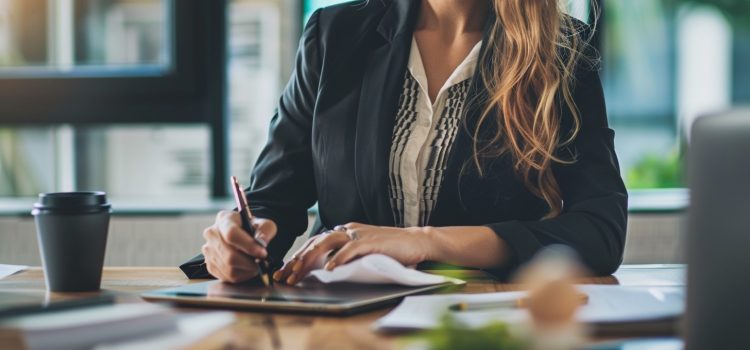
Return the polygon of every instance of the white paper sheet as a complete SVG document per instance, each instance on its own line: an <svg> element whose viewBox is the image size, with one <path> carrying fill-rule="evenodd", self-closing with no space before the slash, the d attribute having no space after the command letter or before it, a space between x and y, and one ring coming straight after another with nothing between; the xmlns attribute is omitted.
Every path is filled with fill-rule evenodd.
<svg viewBox="0 0 750 350"><path fill-rule="evenodd" d="M26 345L30 350L67 349L114 349L118 350L143 349L181 349L235 321L233 312L215 311L202 313L180 314L166 306L148 303L124 303L61 311L53 313L34 314L3 320L0 324L0 328L20 329L24 334Z"/></svg>
<svg viewBox="0 0 750 350"><path fill-rule="evenodd" d="M371 254L341 266L335 268L331 271L323 269L313 270L309 275L324 283L343 282L350 282L368 284L396 284L410 286L420 286L438 284L448 282L459 284L465 283L463 281L456 279L438 275L430 274L406 267L394 259L388 256L380 254Z"/></svg>
<svg viewBox="0 0 750 350"><path fill-rule="evenodd" d="M111 339L124 339L170 331L176 328L176 320L171 310L165 306L143 303L133 303L96 306L91 307L67 310L51 313L40 313L11 318L2 321L2 327L22 330L27 347L32 350L61 349L87 349L95 344Z"/></svg>
<svg viewBox="0 0 750 350"><path fill-rule="evenodd" d="M22 265L14 265L0 264L0 279L10 276L21 271L25 270L29 267L28 266Z"/></svg>
<svg viewBox="0 0 750 350"><path fill-rule="evenodd" d="M682 315L684 309L684 287L633 287L590 285L583 285L578 288L589 297L589 302L578 311L577 318L582 323L608 323L656 320ZM442 315L447 312L450 305L461 302L480 302L514 300L524 296L526 292L502 292L500 293L466 294L456 294L407 297L399 306L374 324L374 328L380 330L415 329L427 329L436 327ZM459 321L471 327L479 327L491 321L502 321L508 323L519 323L529 320L529 315L526 310L514 308L503 308L490 310L453 312L453 316Z"/></svg>

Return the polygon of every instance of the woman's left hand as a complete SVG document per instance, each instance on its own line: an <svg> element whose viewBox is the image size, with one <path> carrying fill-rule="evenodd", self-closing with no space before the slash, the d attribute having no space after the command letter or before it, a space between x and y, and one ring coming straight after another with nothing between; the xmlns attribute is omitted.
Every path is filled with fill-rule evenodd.
<svg viewBox="0 0 750 350"><path fill-rule="evenodd" d="M415 265L430 258L431 243L427 235L429 228L418 227L408 228L385 227L368 225L357 223L351 223L337 227L333 230L318 237L311 238L310 244L306 244L279 270L273 276L276 281L294 284L306 276L320 260L333 251L336 251L324 267L329 270L363 256L377 253L389 256L406 266Z"/></svg>

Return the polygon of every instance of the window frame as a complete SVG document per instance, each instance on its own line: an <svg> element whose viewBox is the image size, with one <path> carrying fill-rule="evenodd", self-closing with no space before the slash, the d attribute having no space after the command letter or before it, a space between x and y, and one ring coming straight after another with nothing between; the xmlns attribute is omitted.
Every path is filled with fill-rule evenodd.
<svg viewBox="0 0 750 350"><path fill-rule="evenodd" d="M171 67L162 73L152 74L119 74L90 74L95 71L87 68L81 73L31 72L22 77L17 73L0 78L0 122L3 126L45 126L67 124L76 127L119 124L202 124L210 126L212 167L210 184L212 197L224 197L228 194L227 167L228 148L227 123L226 43L227 35L227 0L173 0L167 11L172 26L171 41Z"/></svg>
<svg viewBox="0 0 750 350"><path fill-rule="evenodd" d="M173 24L173 42L172 67L162 74L128 75L115 73L110 75L60 74L30 73L24 77L19 77L17 72L11 77L0 77L0 105L4 106L0 121L4 124L45 124L68 123L72 124L103 123L167 123L204 122L208 120L203 107L209 94L211 65L225 65L210 53L212 33L218 29L211 12L216 14L215 8L224 1L177 0L173 2L169 11Z"/></svg>

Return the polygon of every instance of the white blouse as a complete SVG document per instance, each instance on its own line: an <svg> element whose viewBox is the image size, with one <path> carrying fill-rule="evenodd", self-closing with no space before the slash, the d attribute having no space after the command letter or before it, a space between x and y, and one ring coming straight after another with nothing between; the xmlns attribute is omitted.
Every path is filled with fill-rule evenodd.
<svg viewBox="0 0 750 350"><path fill-rule="evenodd" d="M452 73L439 91L436 100L431 103L428 92L427 80L424 67L416 40L412 39L408 68L405 77L394 126L389 164L390 178L389 190L396 225L402 227L425 226L429 222L430 214L435 205L450 151L459 126L470 82L477 64L481 42L477 43L466 57Z"/></svg>

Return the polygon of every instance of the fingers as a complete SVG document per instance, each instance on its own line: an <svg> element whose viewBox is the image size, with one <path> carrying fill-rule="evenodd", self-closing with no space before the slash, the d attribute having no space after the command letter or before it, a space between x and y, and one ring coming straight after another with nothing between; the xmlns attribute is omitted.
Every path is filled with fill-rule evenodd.
<svg viewBox="0 0 750 350"><path fill-rule="evenodd" d="M268 255L266 249L256 243L250 233L242 229L240 216L238 212L222 211L217 215L216 227L221 235L222 240L236 249L254 257L264 258ZM270 232L263 232L264 235L275 235L275 225L269 219L264 222L256 222L259 226L263 225L270 226L273 224L274 228L272 233L271 227L263 227Z"/></svg>
<svg viewBox="0 0 750 350"><path fill-rule="evenodd" d="M247 280L258 274L258 268L255 262L255 258L266 258L268 254L265 248L258 244L248 231L243 230L239 213L232 211L221 211L217 216L215 224L204 231L203 235L206 242L202 248L208 272L222 281L235 283ZM270 242L275 236L277 232L277 227L273 220L254 218L252 224L256 232L256 236L266 243Z"/></svg>
<svg viewBox="0 0 750 350"><path fill-rule="evenodd" d="M204 238L206 242L202 247L202 251L204 255L207 269L210 274L222 281L234 283L245 281L253 277L257 274L257 267L253 258L229 244L223 241L221 233L213 226L206 229L203 233Z"/></svg>
<svg viewBox="0 0 750 350"><path fill-rule="evenodd" d="M341 248L329 261L324 268L330 271L338 266L343 265L355 259L375 252L377 244L371 241L364 243L361 241L350 241Z"/></svg>
<svg viewBox="0 0 750 350"><path fill-rule="evenodd" d="M307 253L307 251L315 247L315 242L322 241L322 237L317 237L314 239L309 239L294 255L283 267L274 273L273 277L275 281L279 282L292 284L296 282L295 280L300 278L290 278L296 272L298 272L302 265L301 258L303 256Z"/></svg>
<svg viewBox="0 0 750 350"><path fill-rule="evenodd" d="M368 225L356 222L351 222L344 225L335 226L337 227L333 230L342 230L339 228L345 228L343 229L349 230L360 229Z"/></svg>
<svg viewBox="0 0 750 350"><path fill-rule="evenodd" d="M229 267L218 262L219 258L213 255L206 256L206 266L209 273L221 281L229 283L238 283L249 280L257 275L257 270L252 267L243 268Z"/></svg>
<svg viewBox="0 0 750 350"><path fill-rule="evenodd" d="M308 248L305 252L300 255L298 260L292 268L292 275L287 279L287 283L294 284L302 278L306 276L315 265L321 266L326 254L332 250L339 248L344 245L349 241L349 237L344 232L332 232Z"/></svg>
<svg viewBox="0 0 750 350"><path fill-rule="evenodd" d="M274 280L289 284L295 284L309 273L309 271L317 265L321 265L327 253L344 245L349 241L349 237L343 232L332 232L318 239L317 239L307 246L281 269L274 274Z"/></svg>
<svg viewBox="0 0 750 350"><path fill-rule="evenodd" d="M280 269L276 271L273 275L274 280L278 282L285 281L289 276L295 263L298 261L300 256L313 244L324 237L327 234L322 234L317 236L309 238L293 255L291 259L284 264Z"/></svg>
<svg viewBox="0 0 750 350"><path fill-rule="evenodd" d="M282 268L275 272L273 276L275 281L294 284L303 278L316 266L322 265L328 253L332 251L341 248L352 240L352 236L356 236L360 239L368 234L368 228L372 228L372 226L354 222L343 225L336 226L334 230L322 235L309 239Z"/></svg>
<svg viewBox="0 0 750 350"><path fill-rule="evenodd" d="M207 243L202 246L202 252L204 256L204 262L206 266L208 273L221 281L229 281L228 279L218 267L218 265L214 258L214 254L212 253L208 243Z"/></svg>
<svg viewBox="0 0 750 350"><path fill-rule="evenodd" d="M260 239L267 244L274 238L277 233L277 226L274 221L266 219L258 218L253 218L252 223L253 227L255 231L256 238Z"/></svg>

